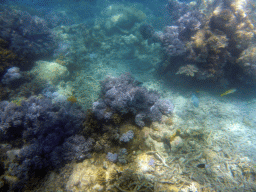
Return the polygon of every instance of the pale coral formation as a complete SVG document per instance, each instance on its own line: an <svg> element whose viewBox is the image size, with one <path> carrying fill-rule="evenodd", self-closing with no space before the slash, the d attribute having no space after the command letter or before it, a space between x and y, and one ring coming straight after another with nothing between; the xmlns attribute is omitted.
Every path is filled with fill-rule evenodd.
<svg viewBox="0 0 256 192"><path fill-rule="evenodd" d="M198 72L198 68L194 65L189 65L191 64L184 66L180 67L177 73L175 74L184 74L184 75L193 77L196 75L194 74Z"/></svg>
<svg viewBox="0 0 256 192"><path fill-rule="evenodd" d="M48 81L50 83L55 85L61 81L59 80L62 80L69 76L69 73L68 68L55 62L39 61L37 61L35 66L32 70L32 74L33 72L35 74L37 78Z"/></svg>

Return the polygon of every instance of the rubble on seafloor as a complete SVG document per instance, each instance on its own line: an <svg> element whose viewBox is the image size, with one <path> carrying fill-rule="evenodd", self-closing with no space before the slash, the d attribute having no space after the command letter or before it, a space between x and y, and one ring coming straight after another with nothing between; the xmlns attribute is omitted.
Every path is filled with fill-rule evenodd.
<svg viewBox="0 0 256 192"><path fill-rule="evenodd" d="M237 155L231 151L232 146L229 142L230 148L222 148L221 144L214 138L212 133L204 129L193 130L185 129L176 125L176 123L180 119L175 114L171 117L164 116L161 123L155 122L149 127L145 127L141 129L140 136L144 139L147 149L135 150L129 153L127 164L114 163L106 160L106 154L94 153L92 158L76 164L68 164L58 173L52 172L47 178L44 183L38 190L51 190L77 192L80 191L111 191L115 192L142 191L164 191L185 192L232 191L252 191L256 189L255 177L256 169L253 164L248 158Z"/></svg>

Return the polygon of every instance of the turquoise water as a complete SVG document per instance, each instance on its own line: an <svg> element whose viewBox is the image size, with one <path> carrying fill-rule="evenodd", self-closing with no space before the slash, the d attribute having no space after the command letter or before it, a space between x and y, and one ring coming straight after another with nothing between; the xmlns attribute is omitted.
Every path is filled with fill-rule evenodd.
<svg viewBox="0 0 256 192"><path fill-rule="evenodd" d="M256 191L255 174L256 115L255 88L256 82L255 37L255 3L251 1L195 1L153 0L149 1L81 0L17 1L0 1L0 73L1 77L0 130L0 191L115 191L173 191L177 192L204 191Z"/></svg>

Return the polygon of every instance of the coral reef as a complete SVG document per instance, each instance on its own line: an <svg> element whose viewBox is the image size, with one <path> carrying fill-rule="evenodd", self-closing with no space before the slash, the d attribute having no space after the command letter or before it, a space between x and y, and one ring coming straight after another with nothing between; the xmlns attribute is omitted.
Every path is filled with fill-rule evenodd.
<svg viewBox="0 0 256 192"><path fill-rule="evenodd" d="M134 135L134 132L131 130L123 134L122 135L119 139L122 143L123 142L127 143L128 142L132 139L133 139Z"/></svg>
<svg viewBox="0 0 256 192"><path fill-rule="evenodd" d="M233 55L241 53L241 49L242 50L246 49L254 36L254 32L253 30L254 28L250 20L244 15L242 15L241 10L238 13L233 11L231 6L231 8L227 8L219 11L217 10L214 11L212 16L209 21L209 26L212 31L219 30L223 32L230 40L229 44L233 45L237 45L234 47L229 47L229 50L231 53Z"/></svg>
<svg viewBox="0 0 256 192"><path fill-rule="evenodd" d="M6 71L8 67L9 68L14 66L18 66L20 67L25 65L23 64L27 63L22 58L17 56L13 51L8 48L9 47L9 43L1 38L0 39L0 61L1 65L0 68L0 73L1 77Z"/></svg>
<svg viewBox="0 0 256 192"><path fill-rule="evenodd" d="M72 161L76 160L77 161L81 161L85 159L86 158L90 158L92 154L88 153L92 150L92 147L95 141L93 140L95 139L90 138L86 140L83 136L79 135L74 135L65 140L65 141L62 146L62 150L63 152L61 156L63 157L64 161Z"/></svg>
<svg viewBox="0 0 256 192"><path fill-rule="evenodd" d="M116 161L117 163L118 158L118 154L116 153L112 154L114 153L108 152L106 158L110 161L115 163Z"/></svg>
<svg viewBox="0 0 256 192"><path fill-rule="evenodd" d="M126 148L122 148L119 150L118 157L118 162L122 164L126 164L127 162L127 157L128 153Z"/></svg>
<svg viewBox="0 0 256 192"><path fill-rule="evenodd" d="M170 67L162 66L168 70L176 70L177 67L179 71L175 74L183 74L199 80L208 80L212 82L220 82L224 79L234 82L249 82L253 75L253 67L251 67L251 73L248 72L251 65L246 64L243 60L245 54L245 50L253 44L253 39L255 35L254 27L249 17L246 13L246 3L242 3L235 1L225 1L222 3L218 3L207 10L202 9L201 12L196 9L192 11L188 10L176 20L175 26L166 26L163 34L158 33L164 49L168 56L171 56L169 63ZM186 56L180 59L179 65L174 66L173 57L182 54ZM174 53L177 49L178 45L183 45L180 54ZM169 0L168 8L171 9L170 5L179 4ZM180 44L175 45L175 39ZM206 6L198 5L198 7L208 7ZM183 65L189 62L190 64L185 66ZM245 79L247 75L249 79Z"/></svg>
<svg viewBox="0 0 256 192"><path fill-rule="evenodd" d="M154 187L153 186L151 182L143 175L138 174L134 171L131 169L127 169L123 171L116 185L114 187L121 191L152 191Z"/></svg>
<svg viewBox="0 0 256 192"><path fill-rule="evenodd" d="M242 126L232 125L236 119L241 114L239 102L235 101L236 116L228 114L230 103L220 106L220 101L227 98L217 99L207 97L205 93L192 96L192 101L195 107L191 104L191 92L186 95L172 92L173 88L167 87L163 89L162 82L155 81L154 76L147 73L147 81L141 76L137 77L151 88L158 88L164 95L173 97L177 105L176 114L168 115L173 112L173 104L168 100L161 100L157 92L148 90L137 81L126 74L116 78L112 76L101 82L101 95L95 94L99 88L99 80L108 74L115 76L122 70L128 70L120 67L124 55L131 62L122 66L139 65L145 65L138 61L143 61L149 54L140 55L146 50L152 31L149 25L142 34L139 22L135 22L130 29L121 28L115 33L114 37L108 34L103 25L96 25L91 29L86 29L79 25L61 28L69 32L61 34L66 37L69 35L77 38L76 44L70 50L74 62L74 70L78 66L85 68L86 74L81 70L72 72L72 77L76 79L76 99L60 95L54 88L50 88L42 93L46 98L45 103L31 102L34 104L25 104L32 99L26 101L14 100L12 104L8 102L3 103L1 121L1 141L10 143L9 147L0 146L1 157L0 170L5 174L0 176L0 190L4 191L17 189L17 186L29 186L36 181L33 176L41 177L45 172L72 160L67 166L68 170L55 170L46 175L48 183L41 183L36 187L35 191L68 191L72 192L87 191L255 191L255 168L239 154L234 156L229 149L237 149L228 141L235 133L244 147L246 143L239 133L244 130ZM180 24L176 21L178 38L187 49L181 54L169 55L174 64L174 71L187 77L173 75L172 79L186 79L194 78L191 84L194 92L194 79L218 79L226 76L225 70L233 70L227 67L227 63L245 69L246 64L250 67L242 73L253 78L254 61L254 47L239 43L237 49L241 53L236 64L232 63L231 39L222 31L210 27L208 22L203 26L201 20L189 12L181 17ZM74 118L81 113L80 109L73 110L68 107L80 104L81 97L87 99L88 103L94 101L91 112L88 112L82 133L77 131L71 132L76 125ZM84 41L76 34L80 31L84 36ZM187 61L181 64L177 61L182 57ZM58 64L67 65L60 59ZM198 109L198 99L200 95L200 105ZM228 130L229 135L224 133L224 129ZM54 187L43 188L48 184ZM74 54L76 47L81 47ZM63 52L67 51L63 44ZM127 54L119 55L123 51ZM114 73L111 67L116 68ZM92 156L90 160L86 159Z"/></svg>
<svg viewBox="0 0 256 192"><path fill-rule="evenodd" d="M179 39L179 30L178 26L166 26L163 33L159 32L156 32L155 36L157 36L160 40L162 44L163 48L165 52L168 56L176 56L184 54L186 50L185 48L185 44Z"/></svg>
<svg viewBox="0 0 256 192"><path fill-rule="evenodd" d="M28 98L31 96L40 94L44 88L48 86L47 81L37 78L32 73L23 71L21 72L22 76L22 81L18 81L18 83L14 83L9 86L5 86L5 92L7 91L9 92L8 96L9 94L8 100L18 100L21 98Z"/></svg>
<svg viewBox="0 0 256 192"><path fill-rule="evenodd" d="M39 61L37 61L31 72L32 73L38 78L43 80L47 81L52 84L56 84L60 82L59 81L64 79L69 76L69 73L68 68L55 62Z"/></svg>
<svg viewBox="0 0 256 192"><path fill-rule="evenodd" d="M253 27L248 17L243 16L239 13L234 12L232 8L227 8L219 10L217 8L209 19L209 25L203 29L199 30L191 39L192 40L188 46L190 51L189 58L196 62L199 69L197 78L202 79L212 78L217 80L223 77L227 78L228 71L226 72L224 67L229 61L235 66L234 58L236 58L240 55L242 51L248 47L251 42L254 35ZM229 70L233 70L229 66Z"/></svg>
<svg viewBox="0 0 256 192"><path fill-rule="evenodd" d="M140 26L139 30L141 35L142 35L143 39L149 39L153 36L154 32L154 28L150 25L148 24L144 24Z"/></svg>
<svg viewBox="0 0 256 192"><path fill-rule="evenodd" d="M68 97L67 100L68 101L72 103L76 103L77 101L76 96L75 98L72 94L72 96Z"/></svg>
<svg viewBox="0 0 256 192"><path fill-rule="evenodd" d="M168 12L172 19L172 20L176 21L179 18L189 10L189 4L188 6L185 2L181 2L176 0L168 0L168 5L167 3L166 8Z"/></svg>
<svg viewBox="0 0 256 192"><path fill-rule="evenodd" d="M223 34L214 34L209 30L205 30L203 29L198 31L195 35L191 37L191 41L187 44L187 48L189 53L187 59L192 62L196 64L197 69L198 67L198 71L195 77L199 79L209 79L209 78L217 80L224 76L224 67L229 57L228 46L228 38Z"/></svg>
<svg viewBox="0 0 256 192"><path fill-rule="evenodd" d="M240 75L240 78L248 84L256 85L256 47L253 45L252 45L246 49L242 52L240 56L236 61L237 65L241 67L241 71L243 72L243 75Z"/></svg>
<svg viewBox="0 0 256 192"><path fill-rule="evenodd" d="M10 175L16 178L17 182L8 187L12 190L19 188L22 188L23 184L27 182L31 176L34 176L40 173L44 173L47 169L59 167L66 161L77 160L82 160L89 157L89 152L92 148L94 141L90 138L86 140L82 135L75 135L80 129L84 117L84 113L76 105L72 105L68 102L60 104L52 104L51 100L44 98L40 99L35 97L31 97L27 100L23 100L19 106L11 102L3 101L0 103L1 107L0 114L1 123L0 128L0 138L1 142L10 142L17 149L17 157L15 161L10 161L5 170L5 175Z"/></svg>
<svg viewBox="0 0 256 192"><path fill-rule="evenodd" d="M202 29L206 21L205 16L201 13L198 11L189 11L179 18L176 24L178 26L179 30L179 39L181 39L183 41L189 40L191 36L193 36L197 30Z"/></svg>
<svg viewBox="0 0 256 192"><path fill-rule="evenodd" d="M184 74L188 76L194 77L195 73L199 72L198 71L198 68L194 65L188 65L180 67L177 73L175 74Z"/></svg>
<svg viewBox="0 0 256 192"><path fill-rule="evenodd" d="M15 10L4 5L0 10L0 20L1 24L0 31L0 37L8 42L8 48L19 56L27 59L34 60L49 56L55 47L55 43L52 32L49 29L45 20L36 16L32 16L27 12L23 11Z"/></svg>
<svg viewBox="0 0 256 192"><path fill-rule="evenodd" d="M4 84L17 83L17 79L18 81L22 76L20 72L20 69L17 67L11 67L13 68L9 68L3 77L2 82Z"/></svg>
<svg viewBox="0 0 256 192"><path fill-rule="evenodd" d="M157 121L161 120L162 115L172 113L174 108L173 104L169 101L165 100L159 100L160 98L159 94L154 91L148 91L146 88L138 86L139 82L132 78L130 74L126 73L117 78L107 78L101 82L102 87L101 92L101 99L93 103L92 109L98 120L110 121L114 113L118 113L121 115L132 113L135 117L135 121L138 126L143 127L146 121Z"/></svg>

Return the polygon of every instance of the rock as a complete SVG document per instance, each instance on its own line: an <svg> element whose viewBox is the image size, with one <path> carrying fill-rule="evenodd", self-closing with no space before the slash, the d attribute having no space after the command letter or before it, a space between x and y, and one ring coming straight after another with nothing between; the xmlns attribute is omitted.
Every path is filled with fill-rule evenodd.
<svg viewBox="0 0 256 192"><path fill-rule="evenodd" d="M182 147L184 143L183 142L182 138L178 136L176 136L170 143L171 147L171 151L173 152L177 152L178 149Z"/></svg>

